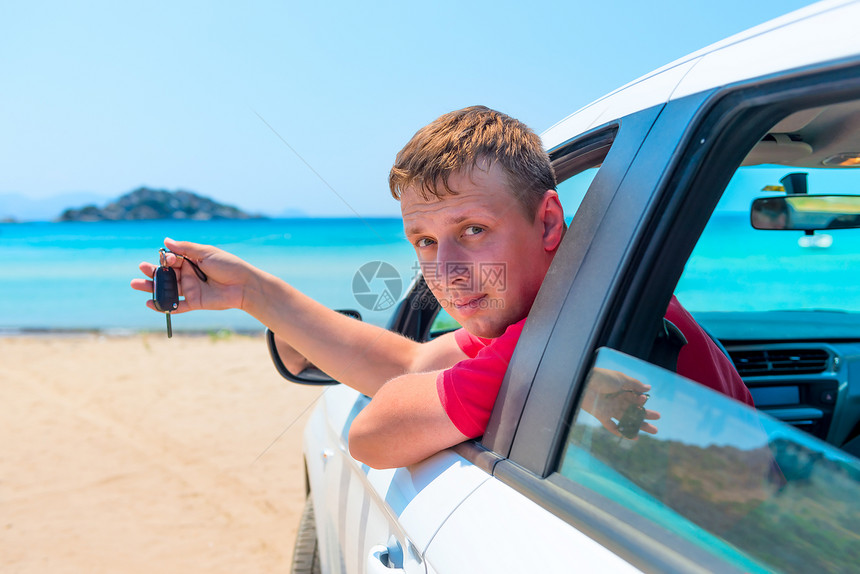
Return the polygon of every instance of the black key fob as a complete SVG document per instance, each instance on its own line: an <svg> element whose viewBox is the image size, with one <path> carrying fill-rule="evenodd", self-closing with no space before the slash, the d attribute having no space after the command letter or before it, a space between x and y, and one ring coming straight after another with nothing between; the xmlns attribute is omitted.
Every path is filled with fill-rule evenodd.
<svg viewBox="0 0 860 574"><path fill-rule="evenodd" d="M155 307L158 311L169 313L177 309L179 301L178 287L176 274L172 267L162 266L157 268L153 276L153 299Z"/></svg>
<svg viewBox="0 0 860 574"><path fill-rule="evenodd" d="M634 404L627 407L621 418L617 424L617 428L623 437L629 439L633 439L637 437L646 414L646 410L641 406Z"/></svg>

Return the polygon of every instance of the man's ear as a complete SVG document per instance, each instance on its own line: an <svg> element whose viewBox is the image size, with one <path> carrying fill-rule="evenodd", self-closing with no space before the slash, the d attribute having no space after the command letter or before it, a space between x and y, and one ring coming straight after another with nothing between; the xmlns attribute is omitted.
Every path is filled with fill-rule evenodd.
<svg viewBox="0 0 860 574"><path fill-rule="evenodd" d="M550 252L555 251L560 243L566 229L564 219L564 213L556 190L547 190L544 195L538 208L537 215L543 226L543 244L546 251Z"/></svg>

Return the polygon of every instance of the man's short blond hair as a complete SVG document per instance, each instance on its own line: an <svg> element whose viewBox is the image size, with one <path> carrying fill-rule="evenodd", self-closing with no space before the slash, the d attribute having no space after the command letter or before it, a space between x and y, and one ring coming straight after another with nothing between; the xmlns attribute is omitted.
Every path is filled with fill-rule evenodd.
<svg viewBox="0 0 860 574"><path fill-rule="evenodd" d="M506 177L509 188L524 209L527 216L534 219L538 206L546 191L556 188L554 172L539 137L525 124L502 113L483 106L473 106L445 114L418 131L397 155L389 176L389 184L392 195L399 200L403 191L410 187L419 191L426 200L431 196L441 197L447 193L455 193L448 185L449 176L457 172L467 172L476 167L487 170L494 164L501 166Z"/></svg>

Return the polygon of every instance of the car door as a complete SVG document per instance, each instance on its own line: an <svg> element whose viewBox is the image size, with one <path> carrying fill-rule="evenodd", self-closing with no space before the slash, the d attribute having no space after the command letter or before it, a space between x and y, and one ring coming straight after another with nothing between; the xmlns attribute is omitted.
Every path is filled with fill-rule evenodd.
<svg viewBox="0 0 860 574"><path fill-rule="evenodd" d="M464 457L494 476L481 483L441 526L427 549L425 563L430 573L491 571L496 572L566 571L575 568L590 571L634 572L639 570L597 538L581 531L578 526L563 519L498 478L498 471L506 463L518 416L515 412L527 392L520 394L532 382L544 344L542 339L554 325L554 317L546 303L564 295L569 285L563 280L560 285L545 284L531 312L507 373L486 436L455 448ZM554 155L556 172L567 180L558 189L571 227L551 273L564 273L577 255L573 247L587 245L617 190L646 136L661 113L662 105L657 105L614 122L599 126L567 141Z"/></svg>
<svg viewBox="0 0 860 574"><path fill-rule="evenodd" d="M645 571L845 571L857 567L860 465L855 458L785 424L655 364L652 353L670 297L701 232L736 168L768 129L795 112L860 97L860 67L854 57L684 96L665 106L607 206L587 237L569 236L528 320L543 317L544 328L524 331L486 442L492 450L508 454L493 466L493 477ZM646 408L659 413L656 436L640 434L633 440L609 434L591 412L589 393L600 394L602 372L618 373L649 386ZM532 381L516 376L524 362L536 365ZM459 509L430 546L430 559L446 528L458 522ZM588 193L580 211L592 205Z"/></svg>
<svg viewBox="0 0 860 574"><path fill-rule="evenodd" d="M382 571L429 572L465 571L473 560L486 560L485 539L491 536L493 548L509 548L509 554L531 544L545 548L548 557L553 556L546 544L572 545L595 555L595 564L614 564L621 569L624 562L550 513L517 495L513 490L491 478L493 465L507 453L495 452L480 441L470 441L410 467L388 470L373 470L349 456L347 439L350 423L370 399L340 385L325 392L305 431L305 454L311 484L325 484L324 488L312 488L323 569L347 572L371 572ZM616 123L604 126L568 143L566 159L593 170L585 186L613 193L625 170L660 111L660 105ZM436 326L453 327L438 318L439 305L419 276L394 311L389 328L419 341L437 335ZM466 525L477 519L484 525L468 534L481 536L474 541L474 555L467 556L463 544L435 554L436 564L429 562L427 551L435 537L444 531L444 538L464 536L456 522L444 525L459 508L458 516L469 516ZM503 552L497 552L495 562L502 571L521 571L522 560L502 562ZM568 562L558 559L554 564L560 568ZM487 519L498 527L494 530L487 528ZM582 197L573 191L575 205ZM447 541L434 546L445 550ZM477 504L474 516L468 510Z"/></svg>
<svg viewBox="0 0 860 574"><path fill-rule="evenodd" d="M452 451L445 451L417 464L404 468L377 470L355 460L349 453L348 435L352 421L369 402L369 398L344 385L334 385L324 392L305 429L303 447L315 517L321 567L324 572L364 573L385 572L425 573L424 551L438 528L457 506L479 485L489 478L488 474ZM426 339L438 306L420 275L412 284L403 300L395 308L389 328L417 339Z"/></svg>
<svg viewBox="0 0 860 574"><path fill-rule="evenodd" d="M451 451L440 453L418 464L403 468L376 470L358 462L349 455L347 438L350 422L370 400L345 386L336 386L325 393L322 408L317 409L308 424L304 445L314 504L322 570L326 572L364 573L383 572L425 573L424 550L439 526L462 500L489 476Z"/></svg>

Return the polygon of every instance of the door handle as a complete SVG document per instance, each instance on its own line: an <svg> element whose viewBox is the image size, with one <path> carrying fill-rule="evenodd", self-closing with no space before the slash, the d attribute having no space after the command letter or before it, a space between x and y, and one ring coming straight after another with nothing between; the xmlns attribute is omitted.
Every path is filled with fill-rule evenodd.
<svg viewBox="0 0 860 574"><path fill-rule="evenodd" d="M366 563L366 570L367 574L385 574L406 573L402 566L402 552L399 552L400 547L398 542L394 553L385 545L377 545L371 548Z"/></svg>

